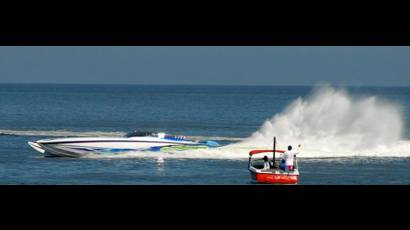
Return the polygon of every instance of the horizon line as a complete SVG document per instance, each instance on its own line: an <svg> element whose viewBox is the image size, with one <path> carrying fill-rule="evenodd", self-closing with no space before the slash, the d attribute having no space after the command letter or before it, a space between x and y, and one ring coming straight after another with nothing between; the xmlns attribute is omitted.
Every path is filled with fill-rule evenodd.
<svg viewBox="0 0 410 230"><path fill-rule="evenodd" d="M265 85L259 84L202 84L197 84L191 83L187 84L163 83L69 83L63 82L59 83L51 82L0 82L0 84L28 85L86 85L121 85L150 86L231 86L235 87L252 86L252 87L273 86L308 87L312 87L324 85L327 85L339 87L410 87L410 85L378 85L362 84L358 85L346 84L334 84L328 83L306 84L263 84Z"/></svg>

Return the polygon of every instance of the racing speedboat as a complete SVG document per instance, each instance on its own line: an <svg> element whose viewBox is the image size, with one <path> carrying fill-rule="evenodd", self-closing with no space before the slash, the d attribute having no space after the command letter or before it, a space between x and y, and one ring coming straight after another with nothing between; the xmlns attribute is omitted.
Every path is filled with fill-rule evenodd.
<svg viewBox="0 0 410 230"><path fill-rule="evenodd" d="M76 157L80 157L92 154L111 154L135 151L154 151L185 150L203 148L210 148L220 146L217 142L208 140L204 141L190 140L183 136L173 136L162 133L144 132L134 131L122 137L83 137L67 138L47 139L39 140L35 142L27 142L31 147L37 151L47 156Z"/></svg>

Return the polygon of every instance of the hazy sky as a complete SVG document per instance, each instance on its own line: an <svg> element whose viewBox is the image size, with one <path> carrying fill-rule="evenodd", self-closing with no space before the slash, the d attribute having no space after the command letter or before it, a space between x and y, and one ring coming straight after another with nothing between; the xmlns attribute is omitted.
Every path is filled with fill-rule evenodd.
<svg viewBox="0 0 410 230"><path fill-rule="evenodd" d="M325 83L345 85L385 85L410 86L410 47L255 47L189 47L151 47L0 47L0 82L29 83L102 83L163 84L259 85L311 85L319 83Z"/></svg>

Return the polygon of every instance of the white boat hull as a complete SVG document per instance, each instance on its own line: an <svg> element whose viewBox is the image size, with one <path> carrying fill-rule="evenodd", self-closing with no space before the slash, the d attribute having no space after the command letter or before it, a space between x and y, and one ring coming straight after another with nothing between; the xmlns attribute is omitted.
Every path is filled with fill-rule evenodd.
<svg viewBox="0 0 410 230"><path fill-rule="evenodd" d="M160 151L162 147L183 146L190 146L195 147L202 146L207 147L197 141L183 140L167 139L155 137L132 137L120 138L116 137L110 138L107 137L103 138L97 137L95 138L65 138L41 140L34 142L27 142L31 147L37 151L45 155L69 157L82 157L91 154L111 154L136 151Z"/></svg>

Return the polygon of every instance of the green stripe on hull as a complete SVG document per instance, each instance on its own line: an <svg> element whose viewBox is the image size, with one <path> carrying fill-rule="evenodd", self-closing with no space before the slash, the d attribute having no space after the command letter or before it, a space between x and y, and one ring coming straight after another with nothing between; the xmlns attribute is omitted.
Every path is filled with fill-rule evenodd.
<svg viewBox="0 0 410 230"><path fill-rule="evenodd" d="M174 151L178 151L191 150L202 149L206 149L209 147L205 146L187 146L181 145L179 146L174 146L164 147L160 149L161 152Z"/></svg>

